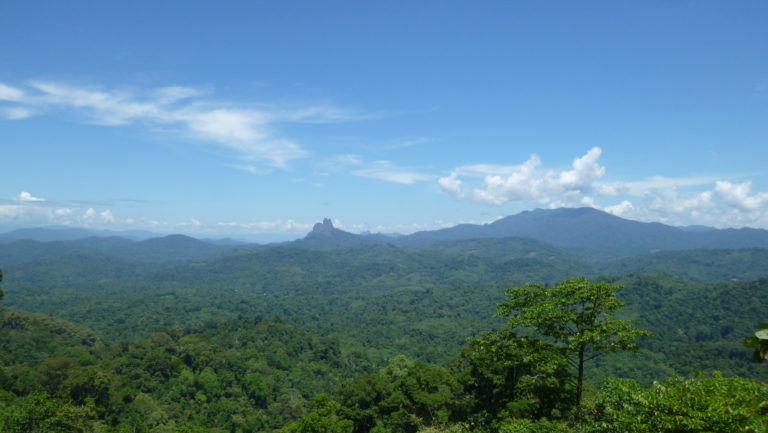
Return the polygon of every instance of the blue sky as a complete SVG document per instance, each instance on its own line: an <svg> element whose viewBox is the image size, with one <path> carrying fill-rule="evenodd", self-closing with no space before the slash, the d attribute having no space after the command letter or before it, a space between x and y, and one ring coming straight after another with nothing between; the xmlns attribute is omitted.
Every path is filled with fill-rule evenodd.
<svg viewBox="0 0 768 433"><path fill-rule="evenodd" d="M486 222L527 209L590 205L632 219L725 227L768 227L768 25L768 2L678 1L619 2L615 1L235 2L4 2L0 9L0 227L58 225L120 230L139 229L207 236L230 235L281 238L299 237L326 215L347 231L409 232L468 222Z"/></svg>

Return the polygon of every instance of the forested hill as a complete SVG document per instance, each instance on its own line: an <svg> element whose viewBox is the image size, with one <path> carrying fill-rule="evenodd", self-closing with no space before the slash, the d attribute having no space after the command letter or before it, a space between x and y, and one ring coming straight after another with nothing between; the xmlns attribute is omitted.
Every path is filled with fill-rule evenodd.
<svg viewBox="0 0 768 433"><path fill-rule="evenodd" d="M747 281L762 277L768 257L765 250L699 250L649 254L598 267L580 261L578 256L537 240L516 238L484 239L460 241L437 241L424 248L402 248L389 244L355 244L316 249L295 242L276 246L235 247L228 253L218 253L201 260L144 262L117 258L103 251L76 250L6 266L6 306L45 313L83 324L110 338L136 339L151 336L156 330L201 321L233 318L240 314L275 314L338 340L344 348L359 352L379 363L399 353L431 362L448 362L467 338L498 326L499 321L491 317L505 289L532 281L548 284L576 275L606 276L624 282L627 288L619 294L629 302L625 313L642 322L654 317L653 331L660 335L642 355L643 363L623 363L604 363L603 375L618 372L643 380L678 372L717 368L709 359L719 359L719 368L758 378L762 371L751 364L739 342L760 320L759 311L768 307L759 291L765 289L765 279L755 283ZM739 287L750 287L725 311L717 299L726 298ZM727 356L719 358L711 353L690 362L677 351L696 354L708 349ZM726 283L735 278L746 281L740 286ZM633 278L608 276L633 273Z"/></svg>
<svg viewBox="0 0 768 433"><path fill-rule="evenodd" d="M617 275L628 274L648 274L665 273L685 280L706 282L750 280L768 277L768 249L756 248L746 248L744 249L724 249L673 251L662 251L644 255L630 257L606 263L597 268L601 273Z"/></svg>
<svg viewBox="0 0 768 433"><path fill-rule="evenodd" d="M767 250L759 248L658 251L628 257L603 250L589 253L527 237L478 237L470 239L424 239L414 242L395 237L348 234L324 220L303 240L274 245L254 245L205 241L177 235L139 241L110 236L51 241L15 240L0 243L0 266L4 273L0 328L0 432L34 431L89 432L220 431L247 432L417 433L421 430L604 433L619 431L668 431L659 427L637 430L626 426L653 424L660 413L677 413L678 395L704 395L684 419L699 417L707 427L718 419L727 433L736 412L745 425L757 425L765 386L749 380L768 381L768 368L753 361L743 342L768 315ZM617 295L627 304L618 314L656 335L638 340L639 352L609 354L587 364L588 423L573 423L573 373L558 350L506 330L496 334L505 321L495 315L507 289L535 282L550 286L576 275L584 275L625 286ZM696 378L697 371L728 376ZM601 429L573 430L594 422ZM649 405L625 404L621 401L647 401ZM688 379L667 379L681 374Z"/></svg>
<svg viewBox="0 0 768 433"><path fill-rule="evenodd" d="M202 426L224 426L229 431L274 431L305 413L315 397L336 387L341 382L365 371L366 361L342 354L337 343L316 336L279 318L252 317L202 323L156 333L149 338L129 343L99 339L89 329L42 315L14 311L0 306L0 433L34 432L150 432L203 431Z"/></svg>

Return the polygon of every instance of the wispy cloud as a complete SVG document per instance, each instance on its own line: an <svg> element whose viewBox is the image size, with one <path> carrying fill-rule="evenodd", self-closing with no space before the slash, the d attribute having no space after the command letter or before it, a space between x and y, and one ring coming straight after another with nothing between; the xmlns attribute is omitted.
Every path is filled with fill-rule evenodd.
<svg viewBox="0 0 768 433"><path fill-rule="evenodd" d="M340 173L345 171L352 167L360 166L363 162L361 155L351 154L340 154L331 156L316 162L315 166L325 174L330 173Z"/></svg>
<svg viewBox="0 0 768 433"><path fill-rule="evenodd" d="M434 138L430 137L416 137L414 138L403 138L395 141L386 146L387 147L393 149L414 147L422 144L434 141Z"/></svg>
<svg viewBox="0 0 768 433"><path fill-rule="evenodd" d="M286 108L282 107L262 107L254 108L253 104L241 104L229 102L218 102L204 99L205 93L194 88L174 86L146 90L124 89L112 89L104 90L43 81L30 81L23 89L0 83L0 100L5 106L0 108L3 117L12 120L63 110L74 112L87 122L108 126L117 126L135 124L157 125L174 128L195 138L216 144L231 151L242 159L256 163L263 163L280 168L285 167L289 161L307 156L308 152L299 144L281 134L278 127L282 124L293 123L333 123L365 119L366 115L332 106L323 105Z"/></svg>
<svg viewBox="0 0 768 433"><path fill-rule="evenodd" d="M262 221L239 222L235 221L221 222L216 223L215 226L228 232L241 233L269 233L280 232L303 233L307 232L312 229L314 223L301 223L291 219L285 220Z"/></svg>
<svg viewBox="0 0 768 433"><path fill-rule="evenodd" d="M411 184L422 181L428 181L433 180L435 176L423 173L409 167L404 167L398 166L387 160L375 161L367 167L352 171L351 174L362 177L403 184Z"/></svg>
<svg viewBox="0 0 768 433"><path fill-rule="evenodd" d="M9 120L18 120L27 118L32 116L33 112L27 108L23 107L7 107L0 110L0 114L1 112L3 117Z"/></svg>
<svg viewBox="0 0 768 433"><path fill-rule="evenodd" d="M710 185L722 177L714 176L669 177L663 176L653 176L637 181L620 182L606 183L605 186L614 188L618 191L636 195L640 195L649 190L691 187L707 185Z"/></svg>

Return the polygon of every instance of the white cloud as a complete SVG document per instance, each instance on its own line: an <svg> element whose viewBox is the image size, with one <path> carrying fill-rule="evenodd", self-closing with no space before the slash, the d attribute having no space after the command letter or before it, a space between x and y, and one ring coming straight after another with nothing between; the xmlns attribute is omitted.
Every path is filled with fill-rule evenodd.
<svg viewBox="0 0 768 433"><path fill-rule="evenodd" d="M238 164L234 165L229 166L231 167L240 170L246 171L253 174L260 175L264 175L272 173L273 169L268 168L249 164Z"/></svg>
<svg viewBox="0 0 768 433"><path fill-rule="evenodd" d="M3 108L0 112L8 119L21 119L38 113L65 110L73 111L93 123L110 126L117 126L138 123L175 128L198 139L214 143L233 152L238 156L246 160L284 168L289 161L307 156L307 152L297 143L280 135L276 125L283 123L330 123L362 119L366 117L349 111L326 106L313 106L290 109L274 108L253 108L246 105L206 101L199 98L203 93L193 88L173 86L144 91L126 90L98 90L49 82L34 81L27 84L31 92L26 92L11 86L0 84L0 99L17 105Z"/></svg>
<svg viewBox="0 0 768 433"><path fill-rule="evenodd" d="M356 170L350 173L357 176L375 179L402 184L412 184L416 182L432 180L434 176L418 172L408 167L400 167L395 165L390 161L381 160L373 162L369 167Z"/></svg>
<svg viewBox="0 0 768 433"><path fill-rule="evenodd" d="M286 220L264 221L255 221L242 223L234 221L216 223L216 226L232 231L243 233L262 233L285 232L307 232L312 229L314 223L301 223L297 222L292 219Z"/></svg>
<svg viewBox="0 0 768 433"><path fill-rule="evenodd" d="M629 200L625 200L620 203L612 206L609 206L603 209L607 212L615 215L620 217L624 217L629 216L634 209L633 205Z"/></svg>
<svg viewBox="0 0 768 433"><path fill-rule="evenodd" d="M625 200L618 204L607 206L601 209L619 216L640 221L654 221L674 225L688 225L695 224L719 227L740 227L744 226L768 228L768 192L751 194L751 182L735 183L727 181L716 181L710 190L698 191L680 191L677 187L659 188L646 191L631 201Z"/></svg>
<svg viewBox="0 0 768 433"><path fill-rule="evenodd" d="M0 83L0 100L9 101L21 101L24 97L24 92L19 89Z"/></svg>
<svg viewBox="0 0 768 433"><path fill-rule="evenodd" d="M23 191L13 198L14 201L27 202L40 202L45 201L45 199L32 196L29 192Z"/></svg>
<svg viewBox="0 0 768 433"><path fill-rule="evenodd" d="M462 181L458 179L458 173L454 172L449 176L438 179L438 183L442 189L455 197L460 199L463 198L463 195L461 187Z"/></svg>
<svg viewBox="0 0 768 433"><path fill-rule="evenodd" d="M111 211L112 210L103 210L99 215L102 222L109 223L114 223L115 219Z"/></svg>
<svg viewBox="0 0 768 433"><path fill-rule="evenodd" d="M573 191L583 193L591 192L593 186L593 182L602 177L605 173L605 168L597 163L602 151L599 147L594 147L587 152L584 156L575 159L572 165L574 169L561 172L558 176L558 184L565 190L569 192Z"/></svg>
<svg viewBox="0 0 768 433"><path fill-rule="evenodd" d="M674 177L658 176L652 176L639 181L618 182L602 184L600 185L614 189L618 193L627 193L637 195L641 195L650 190L701 186L711 184L720 179L718 177L708 176Z"/></svg>
<svg viewBox="0 0 768 433"><path fill-rule="evenodd" d="M438 183L443 190L459 199L466 199L500 205L511 202L522 202L546 206L558 203L588 203L592 199L585 196L593 192L600 195L616 195L616 189L595 183L605 174L605 168L598 163L602 150L595 146L583 156L575 159L570 170L561 171L540 169L542 162L538 155L534 154L522 164L509 166L488 164L467 165L454 169L450 175L439 179ZM464 181L459 177L470 178L483 178L482 184L474 188L468 193L463 188Z"/></svg>
<svg viewBox="0 0 768 433"><path fill-rule="evenodd" d="M766 192L750 195L752 184L751 180L739 184L735 184L727 181L717 181L715 185L714 191L723 201L732 206L745 211L764 210L768 210L768 192Z"/></svg>
<svg viewBox="0 0 768 433"><path fill-rule="evenodd" d="M170 104L182 100L199 96L201 92L192 88L177 86L170 86L156 89L153 93L158 102L162 104Z"/></svg>
<svg viewBox="0 0 768 433"><path fill-rule="evenodd" d="M32 115L32 111L26 108L22 107L11 107L9 108L3 108L0 112L2 116L9 120L18 120L27 118Z"/></svg>
<svg viewBox="0 0 768 433"><path fill-rule="evenodd" d="M90 208L85 211L81 217L82 222L86 225L90 225L93 224L96 216L96 211L92 208Z"/></svg>
<svg viewBox="0 0 768 433"><path fill-rule="evenodd" d="M329 157L317 162L315 165L321 170L333 173L338 173L342 172L348 168L361 165L363 163L362 159L359 155L351 154L341 154Z"/></svg>
<svg viewBox="0 0 768 433"><path fill-rule="evenodd" d="M637 181L607 182L602 181L607 169L598 163L602 149L595 147L574 160L570 169L560 171L544 168L541 159L535 154L522 164L514 165L478 164L461 166L437 181L443 191L458 199L501 205L514 202L547 208L585 206L594 207L622 217L644 221L655 221L676 225L702 224L720 227L747 226L768 228L768 192L752 192L752 181L734 182L713 176L672 177L654 176ZM612 202L607 197L617 197Z"/></svg>
<svg viewBox="0 0 768 433"><path fill-rule="evenodd" d="M78 224L80 221L72 217L75 211L75 207L60 203L50 202L42 198L33 196L30 192L23 191L9 200L0 199L0 223L7 224L34 225L67 225Z"/></svg>
<svg viewBox="0 0 768 433"><path fill-rule="evenodd" d="M419 137L415 138L404 138L395 141L385 146L386 148L395 149L403 148L407 148L415 146L434 141L434 138L430 137Z"/></svg>

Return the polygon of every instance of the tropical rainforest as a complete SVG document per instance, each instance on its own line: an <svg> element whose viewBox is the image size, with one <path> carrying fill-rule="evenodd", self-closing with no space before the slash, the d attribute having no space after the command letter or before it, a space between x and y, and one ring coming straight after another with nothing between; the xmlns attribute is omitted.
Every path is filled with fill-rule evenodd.
<svg viewBox="0 0 768 433"><path fill-rule="evenodd" d="M272 432L295 433L539 432L600 433L639 432L768 432L768 369L760 326L768 317L768 236L760 231L686 229L630 222L589 209L529 212L485 226L464 226L403 237L345 233L325 220L302 240L261 246L228 240L200 240L178 235L140 240L117 236L69 235L38 229L0 234L0 432Z"/></svg>

